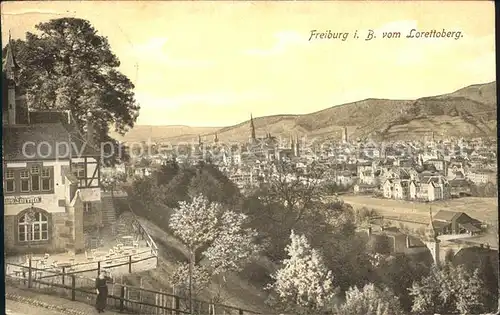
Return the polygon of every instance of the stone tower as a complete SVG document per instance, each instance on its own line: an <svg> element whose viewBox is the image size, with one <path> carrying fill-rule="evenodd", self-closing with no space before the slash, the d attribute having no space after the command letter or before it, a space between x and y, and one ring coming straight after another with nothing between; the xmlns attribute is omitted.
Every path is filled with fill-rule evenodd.
<svg viewBox="0 0 500 315"><path fill-rule="evenodd" d="M342 130L342 141L343 143L347 143L348 142L347 131L347 127L344 126Z"/></svg>
<svg viewBox="0 0 500 315"><path fill-rule="evenodd" d="M430 251L434 261L435 266L439 266L440 262L440 244L439 246L440 240L438 239L438 235L435 229L433 222L432 208L430 206L429 211L430 217L430 221L429 225L426 230L426 245Z"/></svg>
<svg viewBox="0 0 500 315"><path fill-rule="evenodd" d="M299 136L297 136L295 140L294 155L295 156L297 157L300 156L300 143Z"/></svg>

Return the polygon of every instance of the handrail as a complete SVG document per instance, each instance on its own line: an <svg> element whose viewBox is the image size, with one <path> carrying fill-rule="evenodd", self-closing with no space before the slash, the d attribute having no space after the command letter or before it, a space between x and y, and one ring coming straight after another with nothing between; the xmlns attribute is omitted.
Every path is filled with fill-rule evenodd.
<svg viewBox="0 0 500 315"><path fill-rule="evenodd" d="M120 305L122 302L133 303L140 305L144 305L161 309L172 310L177 312L177 314L189 313L177 307L174 309L161 305L153 304L147 302L128 299L124 296L125 289L129 291L136 290L141 294L141 292L146 292L173 298L177 301L183 300L187 302L188 298L165 292L128 285L121 283L114 283L114 285L120 287L121 295L122 296L108 295L108 298L112 298L120 300ZM29 283L39 283L51 287L55 287L72 290L71 299L75 301L75 292L82 292L96 295L93 290L88 291L83 287L76 287L76 279L86 279L92 281L96 280L93 279L73 274L57 274L63 276L67 276L72 279L71 284L57 283L42 281L46 278L39 279L31 278L31 273L34 271L44 271L44 269L24 266L12 263L6 263L6 266L12 266L21 267L28 270L29 274L28 287L32 285ZM228 305L220 304L194 299L193 302L202 303L213 306L216 308L222 308L230 310L235 310L239 312L239 314L261 314L257 312ZM23 278L11 276L6 273L6 278L17 279L21 279Z"/></svg>
<svg viewBox="0 0 500 315"><path fill-rule="evenodd" d="M72 267L77 266L81 266L89 264L93 264L99 262L104 262L116 260L120 259L127 258L130 256L135 256L151 252L151 250L145 250L140 252L128 255L119 256L102 260L97 260L89 262L85 262L77 263L73 264Z"/></svg>

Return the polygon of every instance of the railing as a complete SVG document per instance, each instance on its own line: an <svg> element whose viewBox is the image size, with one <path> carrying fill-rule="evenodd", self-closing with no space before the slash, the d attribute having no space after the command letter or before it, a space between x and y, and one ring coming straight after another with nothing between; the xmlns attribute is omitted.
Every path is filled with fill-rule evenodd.
<svg viewBox="0 0 500 315"><path fill-rule="evenodd" d="M127 203L126 207L128 211L132 214L133 218L132 226L134 230L134 232L140 235L141 235L142 239L146 241L147 245L147 246L151 248L151 253L156 256L158 257L158 248L155 242L148 232L146 230L141 224L138 219L131 206ZM124 195L120 195L116 192L114 190L111 196L116 208L117 202L114 196L127 196L126 194Z"/></svg>
<svg viewBox="0 0 500 315"><path fill-rule="evenodd" d="M157 256L150 254L150 249L145 251L133 254L121 256L99 261L93 262L77 263L67 267L60 267L61 271L54 272L50 272L46 275L42 275L42 278L58 277L60 275L63 277L62 282L64 285L64 275L69 276L73 275L84 274L88 275L90 272L94 272L98 275L102 269L103 270L112 271L113 269L125 266L128 266L128 273L133 273L133 265L142 262L153 259L157 260ZM90 267L78 270L77 269L82 266L85 267L89 266ZM71 268L71 271L67 271L67 268ZM39 269L45 271L48 269ZM154 263L157 264L157 261Z"/></svg>
<svg viewBox="0 0 500 315"><path fill-rule="evenodd" d="M90 304L94 304L96 296L95 287L95 279L77 276L76 274L63 274L42 269L7 263L6 264L6 283L13 285L23 286L33 290L48 294L55 294L72 300ZM108 284L109 292L108 290L107 306L112 309L118 310L123 313L141 314L174 315L190 314L189 307L188 298L166 292L151 290L127 285L120 283L112 282ZM222 314L229 315L260 314L256 312L220 304L212 303L199 300L193 300L193 314L198 315L217 315ZM39 273L53 273L52 277L39 277ZM69 277L68 281L57 281L56 277Z"/></svg>

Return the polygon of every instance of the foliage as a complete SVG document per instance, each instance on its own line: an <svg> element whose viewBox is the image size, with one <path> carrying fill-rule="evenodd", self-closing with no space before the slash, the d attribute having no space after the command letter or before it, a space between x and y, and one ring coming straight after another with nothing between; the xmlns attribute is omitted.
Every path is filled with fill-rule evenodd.
<svg viewBox="0 0 500 315"><path fill-rule="evenodd" d="M202 246L209 242L213 241L217 235L217 227L219 218L223 212L222 207L218 204L209 202L206 198L200 195L193 198L191 202L180 202L179 206L171 216L169 224L175 235L186 245L189 250L195 251Z"/></svg>
<svg viewBox="0 0 500 315"><path fill-rule="evenodd" d="M213 273L217 274L229 271L240 271L242 266L247 262L257 253L261 250L260 246L255 243L258 234L255 230L248 228L243 228L247 219L246 215L230 211L226 211L222 215L218 229L218 234L211 246L204 252L204 256L208 259L213 269Z"/></svg>
<svg viewBox="0 0 500 315"><path fill-rule="evenodd" d="M296 306L312 310L320 310L326 306L336 293L332 282L333 276L332 272L327 269L319 252L312 248L304 235L297 235L292 231L290 237L291 243L285 248L289 257L283 261L283 267L272 276L275 281L269 288L278 296L278 300L284 305L292 309Z"/></svg>
<svg viewBox="0 0 500 315"><path fill-rule="evenodd" d="M471 195L475 197L497 197L498 193L498 187L497 185L490 182L489 182L485 184L471 184Z"/></svg>
<svg viewBox="0 0 500 315"><path fill-rule="evenodd" d="M139 177L134 180L132 187L132 192L134 196L143 201L148 210L152 209L154 205L160 203L165 193L164 189L156 184L156 181L150 178L146 177Z"/></svg>
<svg viewBox="0 0 500 315"><path fill-rule="evenodd" d="M315 168L314 164L310 166L307 174L292 165L281 162L276 162L273 172L266 183L262 184L257 190L244 201L243 210L252 220L252 226L258 229L271 245L265 253L276 262L283 259L291 230L295 229L299 232L312 231L319 221L317 219L320 215L322 190L318 180L321 175L321 170Z"/></svg>
<svg viewBox="0 0 500 315"><path fill-rule="evenodd" d="M171 276L170 279L171 283L175 285L176 293L178 294L186 296L189 289L189 263L181 263L177 268ZM210 283L211 279L210 273L204 268L200 266L194 266L192 274L192 282L193 294L197 295L203 291Z"/></svg>
<svg viewBox="0 0 500 315"><path fill-rule="evenodd" d="M372 251L376 253L385 254L390 254L392 249L392 248L389 237L384 233L383 233L379 235L374 235L369 241L368 245L371 250Z"/></svg>
<svg viewBox="0 0 500 315"><path fill-rule="evenodd" d="M354 210L355 222L357 226L367 226L370 224L371 220L380 216L376 210L374 209L369 209L365 207L363 207Z"/></svg>
<svg viewBox="0 0 500 315"><path fill-rule="evenodd" d="M441 268L434 267L429 275L416 283L410 289L410 295L414 297L412 311L419 313L447 313L445 314L458 313L462 314L471 313L480 313L484 311L485 301L485 291L483 281L480 279L478 270L471 272L467 271L463 266L454 266L450 264L446 264Z"/></svg>
<svg viewBox="0 0 500 315"><path fill-rule="evenodd" d="M486 307L489 311L498 309L498 301L499 297L498 284L499 281L498 276L494 269L494 264L490 256L486 254L485 259L481 259L481 264L479 270L479 276L483 281L486 292Z"/></svg>
<svg viewBox="0 0 500 315"><path fill-rule="evenodd" d="M402 307L407 312L411 311L412 304L412 300L407 289L411 287L413 282L420 281L425 276L429 275L429 267L425 264L420 262L418 257L416 261L413 261L409 256L403 255L385 257L379 254L382 259L378 259L375 271L376 276L374 282L376 284L388 288L398 297Z"/></svg>
<svg viewBox="0 0 500 315"><path fill-rule="evenodd" d="M190 262L210 277L231 271L238 271L256 255L262 249L256 243L257 231L245 227L247 217L243 214L225 210L221 204L210 201L202 195L197 195L190 202L181 201L178 208L171 214L169 225L173 232L186 246L190 254ZM196 260L196 253L203 249L201 256L207 259L207 263L201 265L201 260Z"/></svg>
<svg viewBox="0 0 500 315"><path fill-rule="evenodd" d="M357 287L351 288L346 292L346 302L339 307L336 307L336 314L341 315L403 315L404 313L400 305L398 298L388 289L381 290L372 284L368 284L363 287L363 290L359 290Z"/></svg>
<svg viewBox="0 0 500 315"><path fill-rule="evenodd" d="M20 66L20 90L26 94L29 107L35 109L44 110L61 109L70 110L75 121L83 134L88 112L92 114L92 122L94 126L96 138L103 142L107 142L106 149L114 154L104 162L113 163L119 158L125 158L117 142L109 137L110 126L114 126L115 131L123 135L129 128L133 127L138 116L139 108L134 98L133 90L134 86L131 81L117 70L120 65L118 58L111 51L107 38L99 35L89 21L76 18L59 18L35 25L39 34L27 33L25 41L19 40L15 41L14 45L17 61Z"/></svg>

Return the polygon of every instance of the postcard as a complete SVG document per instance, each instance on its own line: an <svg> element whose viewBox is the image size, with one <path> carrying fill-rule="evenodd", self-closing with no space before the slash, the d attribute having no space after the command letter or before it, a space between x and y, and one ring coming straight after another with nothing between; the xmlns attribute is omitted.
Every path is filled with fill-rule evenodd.
<svg viewBox="0 0 500 315"><path fill-rule="evenodd" d="M289 314L331 315L466 314L497 313L499 301L497 122L494 3L486 1L296 1L10 1L1 4L2 48L2 141L6 314L120 313L143 314Z"/></svg>

